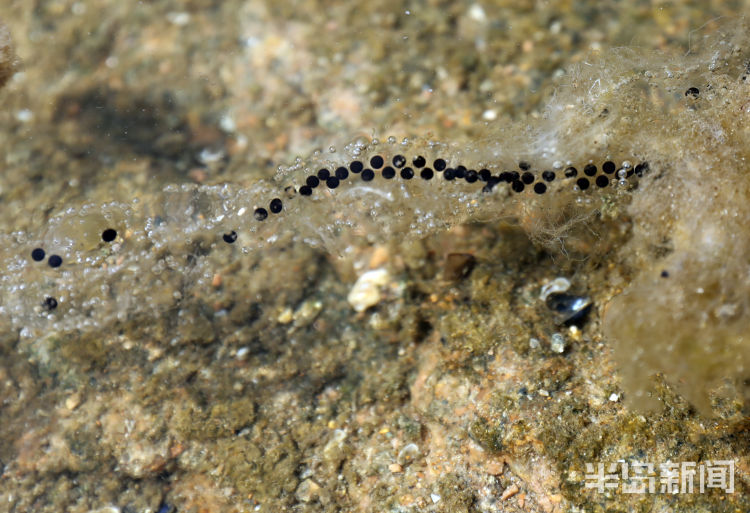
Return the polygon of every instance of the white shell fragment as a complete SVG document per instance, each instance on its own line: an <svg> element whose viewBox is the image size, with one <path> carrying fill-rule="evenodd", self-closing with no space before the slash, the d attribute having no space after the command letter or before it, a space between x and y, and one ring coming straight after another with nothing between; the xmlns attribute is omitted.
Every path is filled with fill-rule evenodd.
<svg viewBox="0 0 750 513"><path fill-rule="evenodd" d="M562 277L558 277L543 286L540 293L540 298L542 301L546 301L549 295L554 294L567 292L570 289L571 285L570 281L566 278Z"/></svg>
<svg viewBox="0 0 750 513"><path fill-rule="evenodd" d="M352 288L347 298L348 301L355 311L362 312L368 308L375 305L381 300L382 296L381 289L390 281L390 276L387 270L382 268L365 272L358 279Z"/></svg>

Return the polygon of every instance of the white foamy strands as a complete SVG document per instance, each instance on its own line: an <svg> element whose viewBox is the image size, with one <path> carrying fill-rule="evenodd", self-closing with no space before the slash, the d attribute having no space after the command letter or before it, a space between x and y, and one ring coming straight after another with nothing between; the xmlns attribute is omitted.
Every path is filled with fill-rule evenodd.
<svg viewBox="0 0 750 513"><path fill-rule="evenodd" d="M659 165L665 162L659 119L685 107L683 91L694 83L704 84L723 64L738 57L732 43L712 44L712 59L690 58L668 63L651 56L651 70L643 70L634 53L619 51L593 64L586 63L575 69L538 122L496 128L488 139L463 148L424 140L356 141L340 151L316 154L278 172L273 182L260 182L248 188L231 185L177 185L168 187L156 197L135 199L130 202L66 207L36 233L15 233L2 236L0 254L7 267L0 280L0 324L26 337L48 332L94 329L114 320L127 321L140 314L153 315L182 308L195 291L209 290L215 270L286 236L342 254L357 241L375 242L412 237L422 237L461 223L504 218L517 221L538 238L574 223L590 221L604 202L627 204L637 179L637 164L646 161ZM323 168L333 175L338 167L346 167L347 174L334 189L322 182L305 195L306 180ZM478 173L485 168L498 183L483 192L484 181L467 182L467 171ZM372 181L363 180L363 172L352 173L352 162L356 160L375 173ZM534 180L524 184L520 162L528 162ZM100 238L104 229L117 229L118 237L108 244ZM45 262L32 261L31 250L38 247L46 251ZM46 259L55 253L63 259L61 267L51 268ZM467 168L453 180L445 180L447 169ZM274 214L269 203L278 197L283 209ZM387 180L382 174L386 165L394 168L395 176ZM591 162L597 166L595 175L586 175L583 168ZM435 159L445 159L446 171L435 171ZM407 160L404 166L394 166L394 157L401 155ZM399 175L408 166L415 176L408 180ZM428 180L419 175L428 166L435 176ZM237 233L234 244L223 241L224 234ZM384 158L382 167L370 164L375 155ZM576 167L576 177L564 176L569 165ZM614 161L615 168L602 173L605 161ZM554 181L545 180L543 171L555 172ZM44 303L49 296L58 303L55 309ZM419 156L426 160L423 168L412 163ZM590 186L588 190L576 181L585 178ZM256 209L266 209L260 221Z"/></svg>

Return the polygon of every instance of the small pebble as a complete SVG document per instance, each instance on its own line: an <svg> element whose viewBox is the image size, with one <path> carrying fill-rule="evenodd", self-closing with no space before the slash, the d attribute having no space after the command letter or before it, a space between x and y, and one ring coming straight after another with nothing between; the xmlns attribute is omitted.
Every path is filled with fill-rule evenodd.
<svg viewBox="0 0 750 513"><path fill-rule="evenodd" d="M389 465L389 470L393 473L402 473L403 471L403 467L396 463L394 463Z"/></svg>
<svg viewBox="0 0 750 513"><path fill-rule="evenodd" d="M294 319L293 312L291 308L287 307L277 316L277 322L281 324L287 324L291 323Z"/></svg>
<svg viewBox="0 0 750 513"><path fill-rule="evenodd" d="M555 333L551 336L550 345L550 349L554 352L560 354L565 351L565 340L563 335L559 333Z"/></svg>
<svg viewBox="0 0 750 513"><path fill-rule="evenodd" d="M31 111L27 109L23 109L16 112L16 119L20 122L25 123L29 122L33 119L34 115L33 115L32 111Z"/></svg>
<svg viewBox="0 0 750 513"><path fill-rule="evenodd" d="M511 497L515 495L520 491L518 486L516 484L512 484L512 485L504 490L501 496L501 500L506 500Z"/></svg>
<svg viewBox="0 0 750 513"><path fill-rule="evenodd" d="M65 402L65 406L69 411L75 410L79 406L81 402L81 398L79 394L75 393L66 398Z"/></svg>
<svg viewBox="0 0 750 513"><path fill-rule="evenodd" d="M294 326L297 328L310 325L317 317L323 309L323 303L318 300L311 299L303 302L296 310L293 315L294 321Z"/></svg>
<svg viewBox="0 0 750 513"><path fill-rule="evenodd" d="M168 21L173 24L177 26L184 26L189 24L191 18L190 13L186 12L178 12L172 11L174 12L168 12L166 16Z"/></svg>
<svg viewBox="0 0 750 513"><path fill-rule="evenodd" d="M386 269L377 269L366 272L360 276L352 288L347 298L351 306L358 312L363 312L368 308L377 304L381 299L381 288L388 283L390 276Z"/></svg>
<svg viewBox="0 0 750 513"><path fill-rule="evenodd" d="M105 506L98 509L91 510L90 509L88 513L121 513L121 509L119 507L113 506L107 505L109 506Z"/></svg>
<svg viewBox="0 0 750 513"><path fill-rule="evenodd" d="M319 496L321 491L321 487L311 479L306 479L298 485L295 495L298 500L302 502L308 503L316 500Z"/></svg>

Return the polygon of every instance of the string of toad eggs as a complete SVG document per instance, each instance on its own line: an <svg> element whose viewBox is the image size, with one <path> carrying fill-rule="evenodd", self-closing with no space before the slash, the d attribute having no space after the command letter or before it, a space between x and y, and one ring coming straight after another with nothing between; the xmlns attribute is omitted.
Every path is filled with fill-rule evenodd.
<svg viewBox="0 0 750 513"><path fill-rule="evenodd" d="M348 167L340 166L332 172L327 168L321 168L317 173L307 177L305 184L296 191L302 196L311 196L316 188L322 184L331 189L336 189L351 173L360 175L362 181L369 182L375 178L375 170L381 170L381 176L388 181L395 178L397 174L404 180L414 179L417 171L421 179L428 181L436 177L435 172L441 173L446 181L463 180L470 184L479 181L484 183L482 192L490 192L499 182L509 183L513 192L519 194L533 184L532 189L537 195L545 194L548 189L547 183L553 182L557 177L556 172L549 170L543 171L538 179L531 170L531 166L525 162L519 162L519 171L504 171L497 175L492 175L489 169L474 170L462 165L448 168L446 160L439 158L435 159L431 167L427 167L427 160L422 156L417 156L412 159L413 168L406 165L407 158L399 154L392 158L392 166L387 164L381 155L374 155L369 161L370 167L366 168L360 160L351 161ZM608 161L602 165L603 174L597 175L598 170L595 164L586 164L583 169L583 176L576 179L574 190L580 192L587 190L591 185L590 176L597 187L604 188L610 185L611 179L608 175L613 175L618 168L614 162ZM648 167L648 163L644 162L633 167L629 161L624 161L617 173L617 183L622 186L627 185L627 178L634 174L641 176ZM254 216L257 221L264 221L270 214L280 214L283 209L283 201L277 197L270 201L268 208L260 207L255 209ZM578 177L578 170L570 165L564 171L564 178L569 179ZM223 236L226 243L233 243L238 236L234 231Z"/></svg>
<svg viewBox="0 0 750 513"><path fill-rule="evenodd" d="M312 196L315 190L323 185L329 189L335 189L352 175L358 175L363 182L369 182L375 179L377 170L384 180L393 180L397 175L406 182L418 176L426 182L440 175L447 181L464 181L469 184L482 183L482 192L490 192L498 183L508 183L513 194L520 194L527 190L527 186L537 195L548 193L548 185L558 179L558 173L552 170L545 170L537 176L532 172L530 163L518 162L519 171L504 171L494 176L489 169L474 170L460 164L450 168L444 158L436 158L429 167L426 159L421 154L411 159L412 166L407 166L407 159L404 155L398 154L392 157L390 165L380 154L370 158L368 167L360 160L352 160L347 167L341 166L332 171L327 168L321 168L317 172L306 177L305 184L296 189L288 187L287 192L298 193L301 197ZM562 165L552 166L563 174L561 180L574 181L573 190L579 193L586 191L594 184L600 190L612 185L627 186L629 177L634 174L640 178L649 167L646 161L633 166L629 161L623 161L619 169L613 161L607 161L602 164L600 174L596 165L591 162L585 165L580 176L577 168L572 166L563 169ZM270 200L267 207L257 207L252 215L257 222L263 222L271 215L280 215L283 210L283 201L277 197ZM102 241L112 243L118 236L115 228L107 228L101 234ZM36 262L41 262L47 257L44 248L38 247L31 250L31 259ZM51 268L60 268L64 262L60 255L52 254L46 260ZM58 303L54 297L46 297L42 305L49 310L57 309ZM233 244L239 236L235 230L222 235L223 242Z"/></svg>

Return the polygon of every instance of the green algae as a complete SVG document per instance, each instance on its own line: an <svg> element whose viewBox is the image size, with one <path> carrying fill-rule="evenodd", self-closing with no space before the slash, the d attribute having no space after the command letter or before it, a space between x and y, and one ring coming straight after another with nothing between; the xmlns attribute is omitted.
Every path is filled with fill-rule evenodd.
<svg viewBox="0 0 750 513"><path fill-rule="evenodd" d="M187 439L192 440L204 441L234 437L243 430L251 427L254 423L256 406L250 398L231 398L225 401L212 402L208 410L195 405L181 409L174 417L175 429Z"/></svg>
<svg viewBox="0 0 750 513"><path fill-rule="evenodd" d="M442 503L439 507L439 511L446 512L454 512L467 513L474 510L475 498L470 486L461 476L454 474L449 474L442 477L438 484L438 488Z"/></svg>
<svg viewBox="0 0 750 513"><path fill-rule="evenodd" d="M657 418L646 419L641 415L630 413L616 417L605 418L603 422L592 423L587 419L590 409L577 398L569 398L551 407L552 418L540 429L540 439L544 445L544 452L555 462L562 477L561 490L572 504L598 512L639 510L648 511L669 505L682 510L698 510L737 511L747 507L746 493L728 496L716 490L703 494L678 494L666 498L661 495L635 495L627 496L617 493L613 498L623 502L618 506L613 506L611 497L603 497L596 492L582 489L586 463L598 462L635 461L659 462L670 461L696 462L702 460L708 446L719 455L727 452L734 457L739 457L735 444L725 445L727 435L734 432L736 427L705 430L695 418L688 404L673 395L671 401L664 397L668 409Z"/></svg>
<svg viewBox="0 0 750 513"><path fill-rule="evenodd" d="M500 453L504 448L503 440L505 436L506 432L504 428L501 424L492 425L484 419L479 419L472 424L469 428L469 434L484 448L492 453Z"/></svg>

